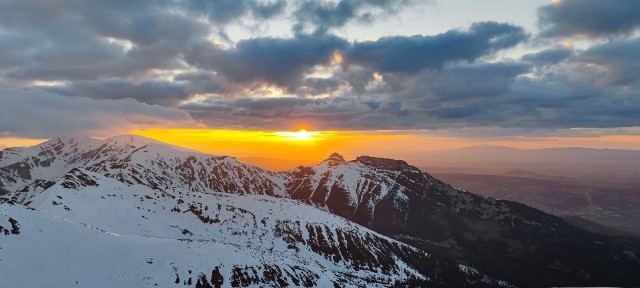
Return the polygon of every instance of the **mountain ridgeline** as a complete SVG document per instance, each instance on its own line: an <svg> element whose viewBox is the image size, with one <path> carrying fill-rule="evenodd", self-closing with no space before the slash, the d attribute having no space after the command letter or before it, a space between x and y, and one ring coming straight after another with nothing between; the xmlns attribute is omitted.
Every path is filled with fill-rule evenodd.
<svg viewBox="0 0 640 288"><path fill-rule="evenodd" d="M158 275L140 270L147 284L205 287L224 286L403 286L590 286L607 285L640 286L640 243L637 239L606 236L582 230L560 218L518 203L487 198L453 187L402 161L362 156L350 161L335 153L316 166L303 166L283 172L273 172L240 162L231 157L210 155L169 145L139 136L125 135L104 140L60 138L30 148L9 148L0 152L0 192L4 201L0 215L1 231L12 231L13 220L26 232L18 234L4 233L0 237L11 238L26 237L44 221L52 222L43 233L54 239L63 236L50 228L64 225L79 237L96 238L95 230L107 234L98 241L109 247L129 248L147 245L166 245L210 258L191 262L178 252L156 255L146 250L138 256L153 258L169 272ZM3 247L14 244L0 244L0 259L12 259L11 249ZM0 271L13 271L28 264L5 270L8 261L0 261ZM236 251L233 257L220 257L219 250ZM15 243L15 251L30 242L23 239ZM112 238L116 234L131 240L121 244L123 237Z"/></svg>

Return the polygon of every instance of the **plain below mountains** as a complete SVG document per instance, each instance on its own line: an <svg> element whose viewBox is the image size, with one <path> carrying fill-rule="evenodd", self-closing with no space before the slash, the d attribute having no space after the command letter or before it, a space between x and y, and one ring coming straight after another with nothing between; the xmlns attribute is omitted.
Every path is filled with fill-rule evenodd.
<svg viewBox="0 0 640 288"><path fill-rule="evenodd" d="M572 219L581 218L598 223L601 227L596 229L609 228L607 233L640 235L640 158L640 151L630 150L573 148L561 148L530 150L522 150L505 147L484 145L446 151L426 152L423 158L415 160L423 167L427 167L432 174L452 185L489 197L520 202L553 214Z"/></svg>

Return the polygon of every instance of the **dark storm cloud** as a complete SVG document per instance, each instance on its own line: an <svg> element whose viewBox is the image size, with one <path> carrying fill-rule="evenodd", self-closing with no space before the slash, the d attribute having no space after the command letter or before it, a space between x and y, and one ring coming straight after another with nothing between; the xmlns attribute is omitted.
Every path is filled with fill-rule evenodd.
<svg viewBox="0 0 640 288"><path fill-rule="evenodd" d="M225 25L242 17L270 18L282 12L288 2L283 0L269 1L246 0L188 1L70 1L46 2L26 0L0 2L0 46L1 50L0 65L6 77L20 81L39 80L57 80L66 81L135 76L153 69L167 69L182 68L180 58L187 46L205 41L211 33L224 28L210 23ZM196 18L202 13L206 14L211 23L202 22Z"/></svg>
<svg viewBox="0 0 640 288"><path fill-rule="evenodd" d="M23 64L23 59L29 57L30 51L24 47L36 47L39 41L38 40L21 33L7 32L0 34L0 52L0 68L5 69Z"/></svg>
<svg viewBox="0 0 640 288"><path fill-rule="evenodd" d="M72 84L62 87L48 88L45 90L67 96L77 96L88 97L96 99L124 99L131 98L147 104L157 104L165 106L174 106L181 100L187 99L189 95L185 86L177 83L162 81L149 81L137 84L119 79L112 79L103 81L77 81Z"/></svg>
<svg viewBox="0 0 640 288"><path fill-rule="evenodd" d="M312 28L317 33L324 33L333 28L340 28L353 21L364 22L372 22L374 18L381 17L392 14L416 2L412 0L341 0L336 2L320 1L312 1L304 0L294 13L298 22L294 27L295 32L302 32L307 27Z"/></svg>
<svg viewBox="0 0 640 288"><path fill-rule="evenodd" d="M528 54L524 55L521 59L524 61L530 62L538 66L553 65L574 55L574 51L570 49L560 48L553 48L547 49L536 53Z"/></svg>
<svg viewBox="0 0 640 288"><path fill-rule="evenodd" d="M349 126L344 123L359 117L371 111L371 106L349 97L335 97L316 99L293 97L282 97L278 98L238 98L229 100L223 99L210 99L202 103L195 103L187 104L180 107L186 110L195 118L211 126L241 125L240 127L248 126L269 129L291 129L291 121L303 120L315 128L335 129Z"/></svg>
<svg viewBox="0 0 640 288"><path fill-rule="evenodd" d="M207 36L208 26L194 19L171 10L168 2L156 1L116 1L46 2L25 0L0 3L0 28L3 32L0 38L0 47L10 61L3 61L5 57L0 57L0 64L6 77L20 81L45 80L73 81L77 79L88 80L106 77L128 77L146 72L151 69L165 69L179 67L178 55L187 42Z"/></svg>
<svg viewBox="0 0 640 288"><path fill-rule="evenodd" d="M300 35L294 38L287 39L277 38L254 38L238 42L235 48L225 49L205 43L195 47L187 54L186 59L189 63L204 69L212 69L223 74L229 79L236 82L245 82L262 81L288 88L293 88L300 83L306 71L316 65L328 63L332 54L337 50L345 48L348 44L344 39L330 35Z"/></svg>
<svg viewBox="0 0 640 288"><path fill-rule="evenodd" d="M444 100L449 101L467 98L480 98L498 96L503 95L508 92L516 77L530 70L530 66L518 63L492 63L490 64L467 65L455 66L447 69L435 77L430 77L423 80L431 82L431 90L435 96Z"/></svg>
<svg viewBox="0 0 640 288"><path fill-rule="evenodd" d="M97 49L76 46L67 48L67 44L57 47L44 48L25 57L21 65L6 70L6 78L22 81L37 80L60 81L93 80L103 78L128 78L143 75L153 70L158 70L184 68L177 58L180 50L168 43L160 43L149 46L135 47L125 53L114 44L102 43L96 45Z"/></svg>
<svg viewBox="0 0 640 288"><path fill-rule="evenodd" d="M233 87L230 83L215 73L208 71L199 71L197 72L188 72L176 75L173 79L174 82L179 83L185 86L189 94L201 94L218 93L233 94L237 89L237 87Z"/></svg>
<svg viewBox="0 0 640 288"><path fill-rule="evenodd" d="M538 20L541 27L543 36L573 36L579 34L584 34L590 36L606 36L620 34L628 34L640 26L640 1L634 0L617 0L613 1L591 0L563 0L556 3L541 7L538 11Z"/></svg>
<svg viewBox="0 0 640 288"><path fill-rule="evenodd" d="M506 85L506 89L493 97L471 97L450 101L443 99L425 97L413 101L425 109L423 113L424 118L444 127L496 127L512 129L526 129L522 132L534 134L538 131L572 128L592 128L631 127L640 125L640 94L633 89L626 91L611 87L598 86L594 81L567 80L580 70L586 69L581 65L566 64L566 67L558 68L552 74L537 75L537 77L516 77ZM597 77L597 71L586 71L585 73L594 73L593 77ZM467 93L473 94L471 88Z"/></svg>
<svg viewBox="0 0 640 288"><path fill-rule="evenodd" d="M178 8L161 1L156 3L151 2L146 5L138 5L124 6L112 5L108 2L94 3L88 1L78 8L78 13L87 18L84 22L92 31L101 36L130 40L134 45L146 46L160 42L169 41L176 45L187 42L194 38L206 36L210 29L206 24L197 21L191 16L178 13Z"/></svg>
<svg viewBox="0 0 640 288"><path fill-rule="evenodd" d="M598 65L606 69L606 85L623 85L640 84L640 37L635 39L615 41L599 45L593 46L580 55L576 57L576 60L585 63L590 63Z"/></svg>
<svg viewBox="0 0 640 288"><path fill-rule="evenodd" d="M404 76L390 79L389 88L379 95L364 94L359 97L352 97L347 95L316 99L295 97L277 98L243 98L231 100L220 99L207 103L193 104L183 107L199 120L212 122L225 121L227 117L250 116L254 125L262 118L269 122L286 123L286 119L305 119L306 123L313 123L315 127L321 127L345 129L393 129L426 128L433 129L439 125L456 125L460 123L467 125L467 120L491 113L491 103L499 102L508 94L517 76L528 71L529 65L518 63L478 63L480 64L454 66L446 68L441 71L425 71L415 76ZM332 83L335 78L323 79ZM478 105L483 102L488 104Z"/></svg>
<svg viewBox="0 0 640 288"><path fill-rule="evenodd" d="M552 73L547 70L531 77L530 73L537 73L530 64L514 62L481 63L450 65L438 70L426 70L414 75L383 74L386 83L382 94L364 94L359 97L353 97L348 95L316 99L291 97L270 99L245 98L232 100L224 99L185 107L194 117L212 125L228 124L241 125L240 118L245 117L245 124L256 127L288 129L291 121L303 121L319 129L465 129L469 128L488 129L496 133L498 128L508 134L549 135L553 130L572 128L602 128L631 127L640 125L640 97L638 85L628 89L599 85L591 79L598 78L600 72L587 69L583 62L569 60L551 67ZM573 79L579 73L584 75Z"/></svg>
<svg viewBox="0 0 640 288"><path fill-rule="evenodd" d="M416 73L425 68L439 69L448 63L465 60L472 61L500 50L515 46L528 38L527 33L521 27L493 22L481 22L472 24L468 31L456 30L451 30L445 33L432 36L417 36L405 37L399 36L382 38L376 41L355 43L345 54L348 63L370 67L381 72L395 72Z"/></svg>
<svg viewBox="0 0 640 288"><path fill-rule="evenodd" d="M627 93L614 88L593 86L582 83L571 83L565 80L566 75L559 75L550 79L522 79L514 84L511 101L500 104L506 111L512 111L504 116L511 115L510 119L519 119L523 121L519 127L542 128L548 127L557 128L591 128L630 127L640 125L640 96L637 92Z"/></svg>
<svg viewBox="0 0 640 288"><path fill-rule="evenodd" d="M416 73L423 69L440 69L445 65L459 61L473 61L479 58L513 46L527 39L528 35L520 27L492 22L474 23L467 31L454 30L434 36L389 37L373 42L363 42L351 44L341 38L326 34L298 35L291 39L275 38L256 38L239 41L236 46L228 49L208 43L199 43L187 52L184 57L187 62L202 69L216 71L232 82L241 83L265 82L286 88L291 92L299 92L306 95L312 93L330 93L329 87L337 88L346 81L352 86L354 93L364 93L368 84L373 80L373 72L390 73L401 72ZM328 64L332 55L335 51L344 53L345 64L342 71L337 71L331 80L304 80L304 75L316 66ZM323 88L319 89L318 84L323 84Z"/></svg>
<svg viewBox="0 0 640 288"><path fill-rule="evenodd" d="M447 66L439 70L424 70L416 74L405 75L407 74L388 73L382 74L384 81L375 92L381 94L391 96L394 100L411 102L411 107L416 108L420 106L437 107L444 103L472 101L489 101L485 98L501 96L508 94L516 78L531 71L532 66L526 63L516 62L501 62L491 63L477 62L475 63L463 63Z"/></svg>
<svg viewBox="0 0 640 288"><path fill-rule="evenodd" d="M342 79L336 77L326 78L315 78L309 77L304 79L304 82L300 88L296 90L296 94L300 96L312 95L329 94L333 93L339 89L339 87L343 86L348 85L348 82Z"/></svg>
<svg viewBox="0 0 640 288"><path fill-rule="evenodd" d="M290 129L291 123L300 121L323 129L441 129L486 127L528 132L549 129L640 126L640 38L609 37L608 41L578 50L549 47L541 52L525 55L518 61L500 59L500 52L526 42L529 36L521 27L493 22L475 23L467 29L457 29L433 36L391 36L368 42L350 42L329 33L357 22L377 21L419 1L368 0L302 1L269 0L55 1L0 1L0 134L39 138L92 130L104 132L138 126L169 126L173 123L193 123L190 115L212 126L241 128ZM557 5L544 6L539 13L544 37L588 34L592 36L631 35L640 24L637 14L640 1L564 1ZM290 21L296 35L290 38L262 37L233 41L225 36L229 25L249 25L279 16ZM291 97L266 98L271 85L286 89ZM340 66L331 61L334 52L340 52L345 60ZM223 45L212 44L212 38L225 40Z"/></svg>
<svg viewBox="0 0 640 288"><path fill-rule="evenodd" d="M358 94L365 93L368 83L373 80L373 75L374 71L369 68L358 66L352 66L336 73L336 76L347 81L351 85L354 92Z"/></svg>
<svg viewBox="0 0 640 288"><path fill-rule="evenodd" d="M217 99L209 99L201 103L193 103L182 105L181 108L191 112L223 111L228 112L234 115L246 115L267 117L280 116L286 116L292 112L295 107L311 103L315 100L305 98L291 97L281 97L279 98L238 98L229 100Z"/></svg>
<svg viewBox="0 0 640 288"><path fill-rule="evenodd" d="M217 0L213 1L209 0L190 0L185 1L190 10L197 15L202 14L206 15L211 22L218 24L226 24L236 20L241 17L249 15L264 19L270 18L283 12L287 4L285 0L266 1L248 0Z"/></svg>
<svg viewBox="0 0 640 288"><path fill-rule="evenodd" d="M141 103L132 99L116 100L98 100L82 97L68 97L50 93L37 89L12 89L0 88L0 106L3 110L0 114L0 134L5 137L50 138L65 135L76 135L107 136L116 133L126 133L133 129L140 129L152 127L172 127L190 125L197 125L185 111Z"/></svg>

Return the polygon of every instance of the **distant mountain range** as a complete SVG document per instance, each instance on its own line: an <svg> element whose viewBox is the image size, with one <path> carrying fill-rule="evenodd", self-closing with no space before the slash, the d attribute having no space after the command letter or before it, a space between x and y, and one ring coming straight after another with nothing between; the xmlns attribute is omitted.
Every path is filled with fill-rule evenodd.
<svg viewBox="0 0 640 288"><path fill-rule="evenodd" d="M555 286L640 285L640 240L589 232L560 218L518 203L479 196L447 184L403 161L363 156L349 162L336 153L314 166L302 166L282 172L273 172L224 156L210 155L169 145L140 136L124 135L103 140L83 138L58 138L29 148L8 148L0 152L0 240L0 282L10 286L35 286L186 287L297 286L309 287L470 286Z"/></svg>
<svg viewBox="0 0 640 288"><path fill-rule="evenodd" d="M463 188L484 196L520 202L553 214L565 216L578 216L615 229L608 231L615 234L629 234L640 235L640 150L630 150L573 148L556 148L532 150L522 150L498 146L481 145L467 148L445 151L425 152L424 157L416 160L423 169L427 169L439 178L457 187Z"/></svg>
<svg viewBox="0 0 640 288"><path fill-rule="evenodd" d="M593 176L607 179L609 172L624 175L640 176L640 150L595 149L574 147L566 148L553 148L524 150L501 146L479 145L459 149L436 151L425 151L416 161L418 166L432 168L465 168L466 172L458 170L451 172L462 173L482 171L486 174L488 172L501 174L510 172L527 171L550 176L563 176L572 177Z"/></svg>

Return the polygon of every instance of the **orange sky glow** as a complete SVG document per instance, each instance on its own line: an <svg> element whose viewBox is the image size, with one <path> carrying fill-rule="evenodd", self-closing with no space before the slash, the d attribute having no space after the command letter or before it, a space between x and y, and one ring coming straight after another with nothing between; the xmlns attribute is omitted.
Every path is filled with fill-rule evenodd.
<svg viewBox="0 0 640 288"><path fill-rule="evenodd" d="M133 131L132 133L156 139L165 142L212 154L235 156L244 161L259 165L270 169L279 170L291 168L300 165L316 164L332 153L337 152L349 159L362 155L368 155L400 159L409 161L426 151L454 149L483 144L505 146L523 149L535 149L555 147L577 147L631 149L640 149L640 136L619 136L615 135L594 137L529 137L489 138L476 139L435 136L422 131L298 131L256 131L234 130L182 129L151 129Z"/></svg>
<svg viewBox="0 0 640 288"><path fill-rule="evenodd" d="M149 137L164 142L212 154L234 156L241 160L275 170L281 170L303 165L317 164L332 153L337 152L349 159L364 155L403 159L410 162L425 151L456 149L480 144L505 146L523 149L535 149L557 147L584 147L591 148L640 149L640 136L614 135L591 137L547 137L469 138L437 136L422 130L409 131L316 131L301 129L294 131L260 131L238 130L188 129L148 129L144 130L134 130L129 133ZM0 138L0 147L30 146L47 140L43 139Z"/></svg>

